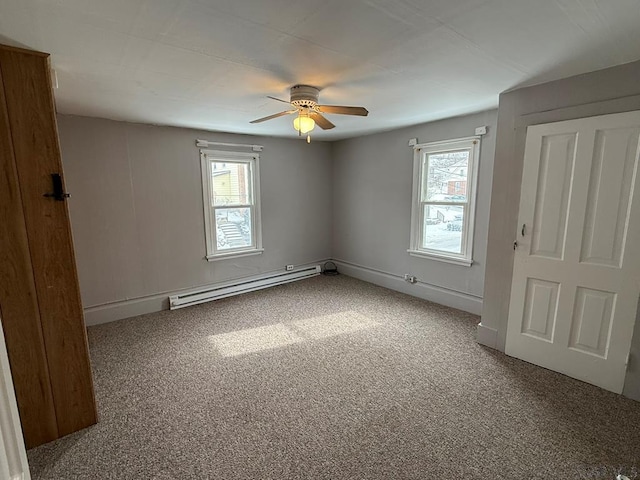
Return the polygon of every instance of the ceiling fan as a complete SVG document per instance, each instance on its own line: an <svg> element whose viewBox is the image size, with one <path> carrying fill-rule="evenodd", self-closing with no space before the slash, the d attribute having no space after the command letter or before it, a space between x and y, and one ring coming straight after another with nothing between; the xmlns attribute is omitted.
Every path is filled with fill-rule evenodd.
<svg viewBox="0 0 640 480"><path fill-rule="evenodd" d="M322 105L318 104L318 99L320 90L316 87L305 85L293 85L290 90L290 101L283 100L270 96L267 97L291 105L291 109L268 116L251 121L252 124L259 123L286 115L297 114L297 116L294 120L294 127L300 134L307 134L313 129L316 124L325 131L331 129L336 126L321 114L323 113L362 116L367 116L369 112L366 108L362 107L344 106ZM307 142L310 142L310 137L307 135Z"/></svg>

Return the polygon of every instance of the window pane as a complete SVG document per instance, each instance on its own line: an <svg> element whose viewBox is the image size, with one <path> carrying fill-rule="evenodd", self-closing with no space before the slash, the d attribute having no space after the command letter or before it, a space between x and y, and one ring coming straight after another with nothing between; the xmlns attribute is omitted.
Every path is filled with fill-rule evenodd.
<svg viewBox="0 0 640 480"><path fill-rule="evenodd" d="M460 151L442 152L429 154L424 158L422 186L422 201L455 202L467 202L467 185L469 158L470 150Z"/></svg>
<svg viewBox="0 0 640 480"><path fill-rule="evenodd" d="M219 161L213 161L211 173L212 177L211 185L212 191L212 205L216 206L237 205L243 205L252 204L251 194L250 171L249 163L227 163Z"/></svg>
<svg viewBox="0 0 640 480"><path fill-rule="evenodd" d="M423 228L422 243L421 247L424 249L437 250L449 253L462 254L462 236L464 217L464 206L444 205L423 205Z"/></svg>
<svg viewBox="0 0 640 480"><path fill-rule="evenodd" d="M217 245L217 250L225 250L237 248L249 247L253 245L251 210L250 208L217 208L215 211L215 222Z"/></svg>

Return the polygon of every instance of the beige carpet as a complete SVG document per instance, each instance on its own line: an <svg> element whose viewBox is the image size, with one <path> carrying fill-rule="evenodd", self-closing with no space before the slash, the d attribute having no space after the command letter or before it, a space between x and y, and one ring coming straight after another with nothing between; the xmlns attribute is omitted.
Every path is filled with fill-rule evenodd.
<svg viewBox="0 0 640 480"><path fill-rule="evenodd" d="M546 479L614 479L617 472L630 474L640 466L640 404L597 388L511 358L475 344L474 337L478 317L406 296L341 275L337 277L319 277L173 312L168 311L90 328L89 335L100 420L98 425L28 452L33 479Z"/></svg>

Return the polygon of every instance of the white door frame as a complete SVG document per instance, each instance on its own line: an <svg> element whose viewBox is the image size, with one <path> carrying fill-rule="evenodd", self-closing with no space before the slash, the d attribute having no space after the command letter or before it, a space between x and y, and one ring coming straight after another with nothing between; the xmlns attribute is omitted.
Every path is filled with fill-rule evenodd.
<svg viewBox="0 0 640 480"><path fill-rule="evenodd" d="M6 348L3 330L0 324L0 479L5 480L31 480L23 437L21 425L16 402L12 378Z"/></svg>

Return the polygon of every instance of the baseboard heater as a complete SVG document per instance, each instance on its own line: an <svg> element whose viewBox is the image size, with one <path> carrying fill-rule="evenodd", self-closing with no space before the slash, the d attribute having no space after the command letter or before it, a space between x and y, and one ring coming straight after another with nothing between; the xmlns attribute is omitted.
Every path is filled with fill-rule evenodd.
<svg viewBox="0 0 640 480"><path fill-rule="evenodd" d="M319 265L282 272L272 273L239 280L219 285L195 290L181 294L169 296L169 301L170 309L172 310L245 293L316 276L321 273L321 269Z"/></svg>

